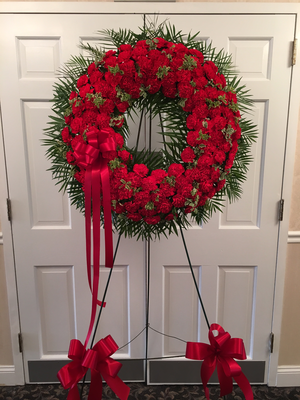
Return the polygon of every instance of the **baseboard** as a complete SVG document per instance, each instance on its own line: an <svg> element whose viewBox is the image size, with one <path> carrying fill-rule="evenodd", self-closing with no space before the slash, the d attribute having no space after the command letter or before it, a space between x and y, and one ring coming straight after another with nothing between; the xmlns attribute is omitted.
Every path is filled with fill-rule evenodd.
<svg viewBox="0 0 300 400"><path fill-rule="evenodd" d="M285 365L283 366L279 366L277 370L277 386L280 387L291 387L291 386L295 387L300 386L300 366L293 366Z"/></svg>
<svg viewBox="0 0 300 400"><path fill-rule="evenodd" d="M0 365L0 385L4 385L11 386L16 384L15 366L13 365Z"/></svg>

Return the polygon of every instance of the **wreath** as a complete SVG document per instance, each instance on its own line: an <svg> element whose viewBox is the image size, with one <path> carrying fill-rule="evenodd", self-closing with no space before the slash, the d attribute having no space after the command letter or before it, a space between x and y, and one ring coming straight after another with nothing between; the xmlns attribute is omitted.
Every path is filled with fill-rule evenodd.
<svg viewBox="0 0 300 400"><path fill-rule="evenodd" d="M208 220L215 210L221 210L224 195L228 196L230 201L239 197L251 157L250 148L256 134L254 125L240 114L251 108L251 100L245 87L241 84L232 66L231 57L222 51L218 52L210 45L196 40L198 34L185 36L173 27L164 24L152 30L143 27L138 34L128 30L109 30L101 31L103 43L112 47L106 51L88 44L80 46L90 53L90 57L75 56L61 69L62 75L54 86L54 113L47 129L44 144L48 146L47 153L52 162L51 172L63 190L67 190L72 203L81 210L85 210L84 195L86 171L87 166L99 152L99 144L103 143L102 156L108 165L112 215L115 229L126 236L135 236L149 239L164 234L177 233L178 226L186 228L192 220L199 224ZM159 132L162 138L163 147L159 152L149 149L138 152L137 147L129 149L125 142L129 136L128 119L138 112L143 114L150 113L151 117L159 116Z"/></svg>

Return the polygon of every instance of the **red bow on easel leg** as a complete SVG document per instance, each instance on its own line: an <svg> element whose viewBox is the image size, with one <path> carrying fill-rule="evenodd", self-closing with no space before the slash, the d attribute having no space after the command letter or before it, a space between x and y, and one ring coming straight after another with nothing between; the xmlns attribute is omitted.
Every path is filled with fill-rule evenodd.
<svg viewBox="0 0 300 400"><path fill-rule="evenodd" d="M75 339L71 340L68 357L73 361L66 365L58 372L58 377L64 389L69 389L67 400L80 400L77 384L82 379L89 369L91 369L91 382L88 400L97 400L101 399L102 389L102 377L118 397L122 400L127 400L130 389L117 375L123 364L109 357L118 350L118 346L110 335L96 343L93 349L86 350L80 341Z"/></svg>
<svg viewBox="0 0 300 400"><path fill-rule="evenodd" d="M233 388L232 379L235 380L245 395L246 400L253 400L253 393L248 380L241 370L241 368L233 358L239 359L241 360L246 359L246 355L243 340L238 338L232 339L229 333L224 331L224 330L219 324L211 324L209 332L209 338L210 344L190 342L187 343L186 352L186 358L197 360L203 360L201 368L201 377L207 400L209 400L209 391L207 387L207 384L216 367L217 367L218 377L220 384L220 395L223 396L232 392ZM213 331L217 331L218 335L214 336Z"/></svg>
<svg viewBox="0 0 300 400"><path fill-rule="evenodd" d="M118 397L122 400L126 400L129 394L130 389L124 383L117 375L122 365L121 363L109 357L118 350L118 346L109 334L107 337L97 342L93 349L97 354L97 365L92 369L91 374L91 383L88 400L92 400L96 399L97 395L102 392L102 377Z"/></svg>
<svg viewBox="0 0 300 400"><path fill-rule="evenodd" d="M64 389L70 389L68 395L67 400L80 400L80 396L78 390L77 383L84 377L90 367L92 370L96 365L96 359L97 355L93 350L87 351L81 342L77 339L73 339L70 343L69 351L68 356L72 361L59 370L57 375Z"/></svg>

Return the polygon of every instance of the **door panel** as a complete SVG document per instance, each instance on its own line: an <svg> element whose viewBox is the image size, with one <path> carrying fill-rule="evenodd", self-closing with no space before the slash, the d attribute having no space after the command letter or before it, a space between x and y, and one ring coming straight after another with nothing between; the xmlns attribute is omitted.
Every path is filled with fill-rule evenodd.
<svg viewBox="0 0 300 400"><path fill-rule="evenodd" d="M171 15L168 20L179 30L196 32L200 31L199 35L208 38L218 50L224 49L233 54L233 61L240 72L241 80L250 90L254 100L252 120L257 124L259 136L252 150L254 160L249 169L248 178L244 184L242 199L232 204L226 201L223 214L216 213L210 221L201 227L193 226L184 233L192 264L210 323L217 322L234 337L243 338L248 361L261 363L261 372L259 377L248 376L258 382L266 382L267 378L269 354L269 339L271 327L278 229L279 225L277 217L278 203L280 199L291 71L289 59L290 55L290 44L294 35L294 16L228 15ZM181 237L173 236L153 243L151 248L150 323L153 328L186 341L196 341L207 342L208 329L198 302L195 298L195 291L186 256ZM162 337L150 330L149 339L149 357L170 356L184 354L184 343L174 338ZM185 360L168 360L169 366L188 382L193 383L186 375L184 370L189 367ZM149 379L152 384L164 381L164 374L158 378L154 370L163 361L150 361ZM165 381L173 383L172 376L166 372ZM173 278L175 289L170 292L169 285ZM175 321L170 322L170 310ZM258 364L252 364L255 369Z"/></svg>

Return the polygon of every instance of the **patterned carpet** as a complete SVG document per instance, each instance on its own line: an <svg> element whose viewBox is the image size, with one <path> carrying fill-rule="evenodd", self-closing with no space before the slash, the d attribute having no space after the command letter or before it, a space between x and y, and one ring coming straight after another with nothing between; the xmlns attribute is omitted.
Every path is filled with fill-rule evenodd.
<svg viewBox="0 0 300 400"><path fill-rule="evenodd" d="M128 400L150 400L154 399L159 400L179 400L183 399L192 400L205 400L205 398L202 386L147 386L142 383L130 383L131 392ZM59 385L27 385L23 386L0 386L0 400L67 400L67 392ZM254 399L261 399L265 400L274 399L279 400L283 399L296 400L300 400L300 387L294 388L271 388L264 385L260 386L252 386L254 395ZM231 395L226 396L226 400L243 400L244 396L238 387L234 387L234 390ZM106 384L103 389L103 393L102 400L118 399ZM219 399L219 386L210 386L210 399L215 400ZM84 387L83 400L87 400L88 386Z"/></svg>

